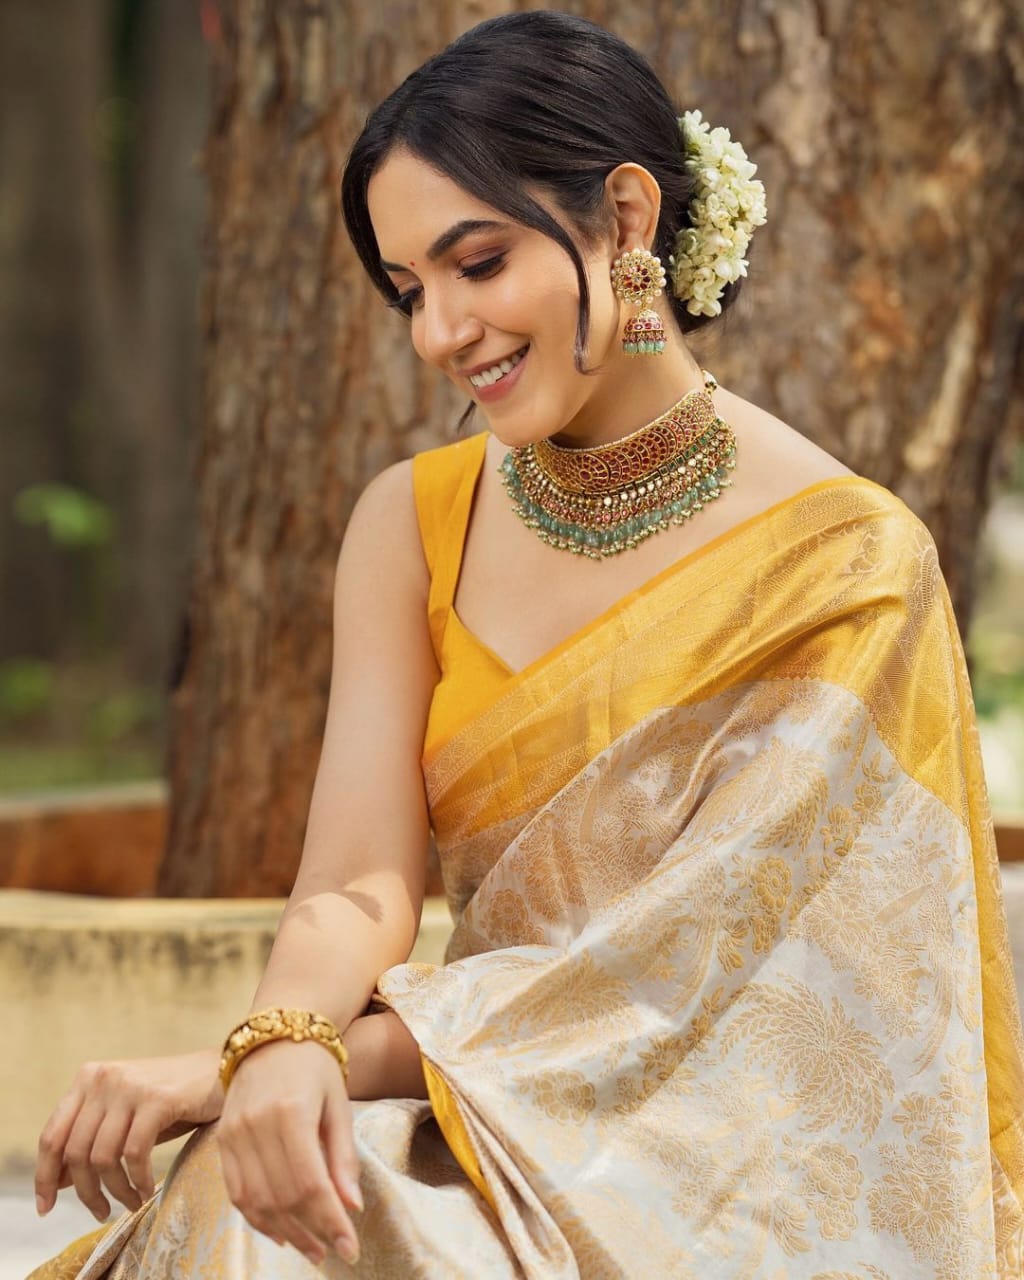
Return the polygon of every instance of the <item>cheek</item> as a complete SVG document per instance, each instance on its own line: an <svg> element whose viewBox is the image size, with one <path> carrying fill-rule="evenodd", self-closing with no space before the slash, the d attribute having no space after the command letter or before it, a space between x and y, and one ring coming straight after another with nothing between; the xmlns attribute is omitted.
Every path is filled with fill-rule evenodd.
<svg viewBox="0 0 1024 1280"><path fill-rule="evenodd" d="M510 319L514 315L523 332L532 332L538 336L554 336L567 327L574 333L579 306L579 288L575 267L564 253L554 250L536 254L521 272L509 273L507 279L500 277L494 282L499 285Z"/></svg>

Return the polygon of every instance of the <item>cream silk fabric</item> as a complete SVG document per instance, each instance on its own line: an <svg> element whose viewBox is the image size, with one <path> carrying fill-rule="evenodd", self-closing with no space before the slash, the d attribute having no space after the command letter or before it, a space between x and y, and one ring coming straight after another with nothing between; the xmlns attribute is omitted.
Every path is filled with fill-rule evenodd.
<svg viewBox="0 0 1024 1280"><path fill-rule="evenodd" d="M432 1101L356 1104L367 1211L359 1226L365 1260L353 1270L335 1259L330 1276L734 1280L978 1280L1024 1273L1024 1141L1022 1041L990 822L964 660L930 536L900 502L870 482L848 478L815 485L681 561L521 674L505 673L450 732L431 717L423 773L455 927L445 966L402 965L383 974L378 994L413 1030L427 1065ZM226 1203L209 1130L179 1162L161 1198L109 1234L80 1277L312 1277L313 1267L252 1233ZM481 465L477 438L418 460L418 497L436 468L438 494ZM443 600L435 600L435 642L444 649Z"/></svg>

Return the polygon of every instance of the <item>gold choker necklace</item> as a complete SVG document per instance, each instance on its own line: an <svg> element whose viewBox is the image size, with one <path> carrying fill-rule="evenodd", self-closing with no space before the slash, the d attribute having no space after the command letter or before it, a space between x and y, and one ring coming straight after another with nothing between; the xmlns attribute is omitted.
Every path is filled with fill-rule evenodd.
<svg viewBox="0 0 1024 1280"><path fill-rule="evenodd" d="M683 523L731 483L727 474L734 468L735 437L730 427L718 416L711 396L718 382L705 370L703 388L693 389L664 414L618 441L590 448L563 448L546 439L508 451L500 467L503 482L518 515L549 545L593 558L602 558L635 546L656 532Z"/></svg>

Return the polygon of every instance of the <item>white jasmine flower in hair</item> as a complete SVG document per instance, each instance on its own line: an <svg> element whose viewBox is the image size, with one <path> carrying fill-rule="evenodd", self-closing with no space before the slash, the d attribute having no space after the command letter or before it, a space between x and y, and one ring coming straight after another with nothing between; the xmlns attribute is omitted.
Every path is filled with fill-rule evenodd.
<svg viewBox="0 0 1024 1280"><path fill-rule="evenodd" d="M684 139L685 163L695 179L695 192L690 207L692 226L679 231L669 263L673 289L677 297L685 300L689 314L715 316L721 313L720 297L726 285L746 275L748 263L745 256L754 229L767 221L765 189L740 143L733 141L728 130L721 126L712 130L699 111L686 112L678 121Z"/></svg>

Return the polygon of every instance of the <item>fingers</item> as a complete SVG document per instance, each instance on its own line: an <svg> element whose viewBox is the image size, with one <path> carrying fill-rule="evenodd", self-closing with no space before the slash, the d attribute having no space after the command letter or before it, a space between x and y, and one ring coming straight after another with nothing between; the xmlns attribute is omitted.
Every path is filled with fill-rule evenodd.
<svg viewBox="0 0 1024 1280"><path fill-rule="evenodd" d="M242 1172L242 1165L228 1145L221 1142L219 1148L222 1170L229 1199L247 1218L254 1226L256 1225L241 1206L251 1204L255 1206L256 1200L262 1197L252 1191L252 1180L247 1184ZM268 1217L264 1226L256 1228L262 1230L279 1245L283 1245L287 1242L283 1237L275 1233ZM262 1190L257 1183L258 1191Z"/></svg>
<svg viewBox="0 0 1024 1280"><path fill-rule="evenodd" d="M70 1185L70 1175L65 1165L64 1152L68 1137L77 1116L81 1099L76 1089L65 1096L54 1110L43 1129L39 1140L35 1178L35 1189L37 1212L41 1215L49 1212L55 1202L58 1188Z"/></svg>
<svg viewBox="0 0 1024 1280"><path fill-rule="evenodd" d="M93 1169L97 1171L105 1189L128 1209L134 1211L142 1205L142 1198L138 1190L130 1182L121 1161L127 1135L132 1124L132 1114L127 1108L123 1107L107 1113L100 1124L90 1153L89 1162Z"/></svg>
<svg viewBox="0 0 1024 1280"><path fill-rule="evenodd" d="M228 1117L218 1131L225 1177L230 1197L252 1226L275 1239L292 1244L317 1266L325 1260L328 1248L333 1248L349 1261L358 1259L358 1238L330 1174L320 1144L317 1119L307 1103L293 1099L278 1099L243 1114L233 1125Z"/></svg>
<svg viewBox="0 0 1024 1280"><path fill-rule="evenodd" d="M91 1155L97 1133L104 1117L102 1105L91 1099L86 1101L76 1117L64 1150L64 1159L79 1198L100 1222L105 1222L110 1215L110 1205L103 1193L98 1172L91 1164Z"/></svg>
<svg viewBox="0 0 1024 1280"><path fill-rule="evenodd" d="M170 1135L216 1119L223 1096L216 1076L217 1054L206 1050L169 1057L87 1063L80 1068L66 1097L56 1107L40 1136L36 1175L37 1210L44 1214L53 1207L58 1189L73 1185L82 1201L103 1222L111 1209L104 1190L133 1210L154 1192L151 1153L161 1135Z"/></svg>
<svg viewBox="0 0 1024 1280"><path fill-rule="evenodd" d="M316 1128L311 1124L306 1127L291 1127L279 1132L279 1158L274 1167L277 1172L274 1189L279 1196L284 1194L289 1212L313 1236L335 1250L351 1264L359 1258L358 1236L332 1179Z"/></svg>
<svg viewBox="0 0 1024 1280"><path fill-rule="evenodd" d="M330 1094L326 1099L320 1135L329 1176L346 1206L362 1213L364 1204L359 1184L359 1167L352 1127L352 1104L343 1090Z"/></svg>
<svg viewBox="0 0 1024 1280"><path fill-rule="evenodd" d="M160 1120L156 1113L140 1109L135 1113L123 1142L123 1154L129 1177L143 1200L148 1199L153 1195L155 1186L152 1165L152 1152L159 1136Z"/></svg>
<svg viewBox="0 0 1024 1280"><path fill-rule="evenodd" d="M221 1143L220 1152L226 1187L231 1200L255 1229L268 1236L280 1245L292 1244L317 1266L324 1260L326 1255L325 1245L283 1207L285 1202L291 1200L291 1192L275 1182L267 1173L267 1166L277 1171L280 1159L273 1154L277 1142L264 1131L259 1140L258 1150L246 1149L243 1154L237 1154L230 1144L231 1135Z"/></svg>
<svg viewBox="0 0 1024 1280"><path fill-rule="evenodd" d="M52 1209L58 1189L73 1185L79 1197L100 1221L106 1221L111 1208L103 1188L132 1211L154 1192L150 1156L161 1125L167 1123L167 1107L161 1091L150 1085L144 1094L120 1063L88 1063L81 1068L70 1091L54 1111L40 1137L36 1176L37 1210L42 1214Z"/></svg>

